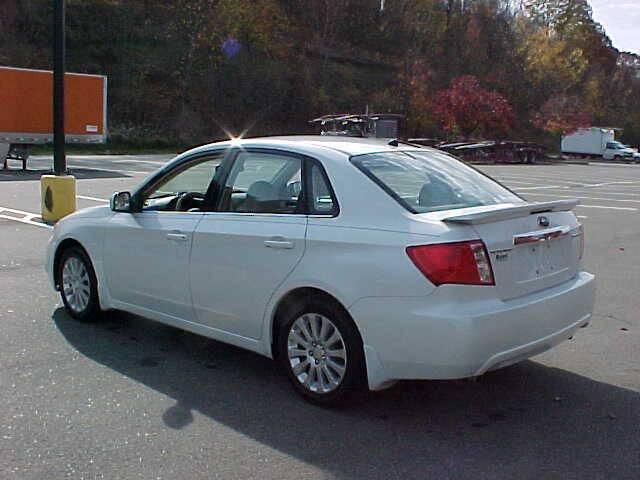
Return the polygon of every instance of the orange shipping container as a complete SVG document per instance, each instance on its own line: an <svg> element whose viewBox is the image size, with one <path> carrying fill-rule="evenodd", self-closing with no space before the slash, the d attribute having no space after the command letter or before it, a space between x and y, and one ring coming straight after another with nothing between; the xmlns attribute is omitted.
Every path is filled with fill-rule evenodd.
<svg viewBox="0 0 640 480"><path fill-rule="evenodd" d="M0 143L11 144L35 144L51 142L53 138L52 98L53 76L52 71L34 70L6 67L0 67ZM102 143L106 141L107 133L107 110L106 106L107 92L107 80L105 76L69 73L65 74L65 129L67 143Z"/></svg>

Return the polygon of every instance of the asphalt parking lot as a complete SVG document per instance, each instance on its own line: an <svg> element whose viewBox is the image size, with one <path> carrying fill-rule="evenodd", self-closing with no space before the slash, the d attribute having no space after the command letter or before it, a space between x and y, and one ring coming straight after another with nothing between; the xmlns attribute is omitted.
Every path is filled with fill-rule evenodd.
<svg viewBox="0 0 640 480"><path fill-rule="evenodd" d="M39 176L52 165L50 157L32 157L28 172L0 170L0 479L116 478L325 479L459 479L638 479L640 468L640 165L539 165L484 166L480 168L532 201L579 197L582 204L575 209L586 228L586 268L597 274L598 298L592 325L555 349L515 366L488 374L477 382L403 382L389 390L370 395L365 403L340 410L321 409L300 401L271 361L247 352L125 314L113 313L103 323L91 325L75 323L63 312L58 295L50 289L42 266L50 228L40 223ZM137 156L71 157L68 164L77 176L78 208L104 204L113 191L130 189L172 156Z"/></svg>

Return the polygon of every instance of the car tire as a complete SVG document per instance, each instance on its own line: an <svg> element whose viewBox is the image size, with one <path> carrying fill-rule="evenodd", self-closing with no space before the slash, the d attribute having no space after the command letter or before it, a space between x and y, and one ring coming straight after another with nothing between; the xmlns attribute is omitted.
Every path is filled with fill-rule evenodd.
<svg viewBox="0 0 640 480"><path fill-rule="evenodd" d="M277 342L278 358L295 390L304 398L312 403L324 406L333 406L351 403L360 399L366 391L366 373L362 339L353 321L345 310L323 297L312 297L293 306L282 315Z"/></svg>
<svg viewBox="0 0 640 480"><path fill-rule="evenodd" d="M57 280L61 297L67 312L72 318L84 322L94 322L99 320L101 315L97 286L97 279L90 259L82 248L75 246L67 249L63 252L58 263Z"/></svg>

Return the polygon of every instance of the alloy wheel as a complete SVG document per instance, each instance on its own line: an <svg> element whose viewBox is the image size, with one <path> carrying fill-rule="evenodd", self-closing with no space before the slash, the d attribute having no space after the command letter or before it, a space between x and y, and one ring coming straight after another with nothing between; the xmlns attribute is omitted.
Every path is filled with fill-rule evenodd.
<svg viewBox="0 0 640 480"><path fill-rule="evenodd" d="M83 261L77 257L71 256L66 261L63 267L62 274L62 284L63 292L69 306L74 312L79 313L83 312L89 306L91 291L90 275Z"/></svg>
<svg viewBox="0 0 640 480"><path fill-rule="evenodd" d="M339 330L331 320L323 315L315 313L305 313L294 321L291 326L288 335L287 350L288 360L294 376L304 388L312 392L323 394L330 392L339 387L345 376L347 364L347 354L346 345Z"/></svg>

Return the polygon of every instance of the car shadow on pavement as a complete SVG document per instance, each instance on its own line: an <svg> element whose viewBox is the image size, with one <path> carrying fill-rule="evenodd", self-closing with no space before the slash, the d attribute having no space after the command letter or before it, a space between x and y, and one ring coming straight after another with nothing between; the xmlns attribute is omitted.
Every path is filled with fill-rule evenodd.
<svg viewBox="0 0 640 480"><path fill-rule="evenodd" d="M269 447L328 472L332 476L345 479L398 478L536 478L637 478L640 471L640 393L530 361L486 375L481 381L402 382L389 390L368 395L364 402L342 409L319 408L298 398L274 362L256 354L123 313L110 312L104 322L85 325L71 320L62 308L52 314L57 327L71 345L88 358L176 400L174 405L164 412L162 420L169 429L187 429L196 411Z"/></svg>
<svg viewBox="0 0 640 480"><path fill-rule="evenodd" d="M0 182L33 181L40 180L41 175L50 175L54 173L50 170L46 169L29 169L25 170L17 169L12 169L4 170L0 168ZM131 174L121 173L114 170L99 170L88 168L71 168L69 173L79 179L99 179L122 178L130 178Z"/></svg>

